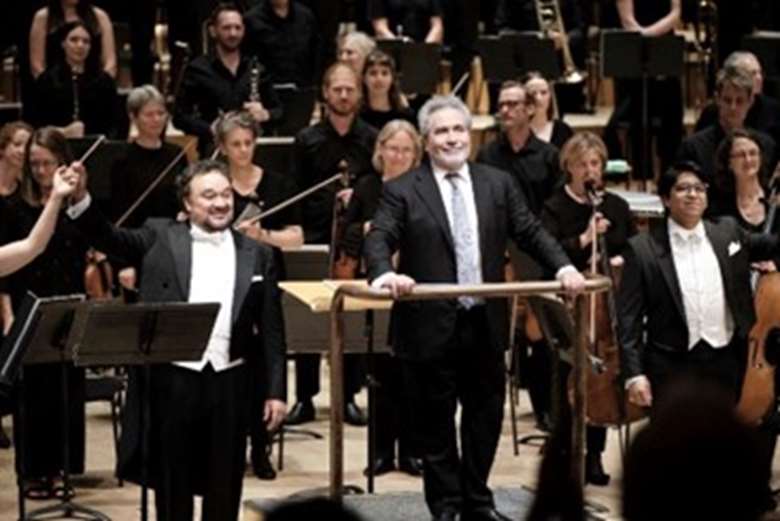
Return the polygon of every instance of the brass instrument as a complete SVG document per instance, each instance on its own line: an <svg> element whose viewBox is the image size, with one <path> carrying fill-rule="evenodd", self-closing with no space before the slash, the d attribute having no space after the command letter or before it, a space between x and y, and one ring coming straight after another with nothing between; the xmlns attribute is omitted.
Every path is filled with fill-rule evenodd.
<svg viewBox="0 0 780 521"><path fill-rule="evenodd" d="M549 37L551 32L555 32L561 35L562 39L561 47L564 69L561 79L564 83L579 83L583 81L586 75L577 69L573 59L558 0L535 0L537 16L540 29L545 37Z"/></svg>
<svg viewBox="0 0 780 521"><path fill-rule="evenodd" d="M263 68L258 59L257 56L252 56L250 63L250 86L249 101L261 103L259 88L260 84L260 78ZM255 125L255 131L256 137L262 136L262 126L258 121Z"/></svg>
<svg viewBox="0 0 780 521"><path fill-rule="evenodd" d="M700 57L705 81L705 85L709 87L713 64L717 64L718 60L717 52L718 38L718 7L714 0L698 0L694 22L694 43L696 50ZM707 90L709 94L709 88Z"/></svg>

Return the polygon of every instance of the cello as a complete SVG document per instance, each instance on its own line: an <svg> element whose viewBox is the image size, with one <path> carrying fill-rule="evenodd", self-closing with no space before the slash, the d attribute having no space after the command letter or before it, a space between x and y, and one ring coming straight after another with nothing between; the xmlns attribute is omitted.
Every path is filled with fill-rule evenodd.
<svg viewBox="0 0 780 521"><path fill-rule="evenodd" d="M755 271L751 276L751 280L756 288L754 302L756 321L750 331L748 338L748 354L742 388L737 406L737 415L748 424L759 425L771 411L776 399L775 380L776 364L767 360L766 345L769 338L775 336L780 329L780 272L767 273L759 276ZM762 231L765 235L771 233L774 223L776 211L777 180L775 180L769 198L769 208Z"/></svg>
<svg viewBox="0 0 780 521"><path fill-rule="evenodd" d="M621 426L637 421L647 415L644 409L629 402L621 373L619 337L617 331L617 311L614 289L619 283L619 273L612 267L607 251L606 236L598 233L594 226L594 237L592 241L591 270L594 274L601 274L608 277L613 283L613 288L605 292L591 295L590 306L590 330L589 343L591 360L586 385L586 420L588 424L599 426ZM592 183L585 183L586 194L595 215L602 201Z"/></svg>

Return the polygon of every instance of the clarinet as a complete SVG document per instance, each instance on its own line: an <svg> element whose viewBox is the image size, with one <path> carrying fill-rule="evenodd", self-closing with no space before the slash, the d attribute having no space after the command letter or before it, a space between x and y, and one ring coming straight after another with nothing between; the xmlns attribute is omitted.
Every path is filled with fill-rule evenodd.
<svg viewBox="0 0 780 521"><path fill-rule="evenodd" d="M80 108L79 89L78 82L79 78L77 73L73 72L71 77L72 81L73 99L73 106L72 121L80 121Z"/></svg>
<svg viewBox="0 0 780 521"><path fill-rule="evenodd" d="M257 57L253 56L250 63L250 85L249 102L261 102L259 90L260 78L262 68ZM256 137L260 137L262 134L262 126L258 121L255 125L255 129Z"/></svg>

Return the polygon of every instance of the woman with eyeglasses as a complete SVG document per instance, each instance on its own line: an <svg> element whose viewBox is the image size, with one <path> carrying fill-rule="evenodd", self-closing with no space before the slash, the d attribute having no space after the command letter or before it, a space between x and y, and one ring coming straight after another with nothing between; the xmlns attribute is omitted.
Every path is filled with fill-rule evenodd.
<svg viewBox="0 0 780 521"><path fill-rule="evenodd" d="M398 82L395 61L391 56L382 51L374 51L366 59L363 79L364 103L359 117L377 129L381 129L389 122L396 119L402 119L414 124L415 114L409 107L407 100L401 92Z"/></svg>
<svg viewBox="0 0 780 521"><path fill-rule="evenodd" d="M363 239L370 229L371 221L378 206L383 184L401 176L419 164L422 156L422 142L416 129L406 120L392 120L383 127L376 140L372 162L376 174L362 176L357 182L345 216L345 231L341 246L343 251L358 262L362 255ZM413 436L410 432L412 425L400 380L400 368L395 357L375 354L376 358L376 379L380 384L376 392L376 457L370 464L375 475L381 475L396 469L414 476L421 475L422 467L417 453L412 444Z"/></svg>
<svg viewBox="0 0 780 521"><path fill-rule="evenodd" d="M24 405L24 423L17 414L14 423L15 436L24 436L23 450L16 455L17 471L25 482L25 495L31 499L48 499L57 494L71 495L73 490L66 490L56 485L63 471L62 370L58 362L26 366L18 394ZM61 132L51 127L44 127L33 132L26 146L19 196L6 201L0 220L3 224L0 243L6 244L23 239L35 228L36 223L49 206L53 197L57 197L56 172L74 161L66 138ZM17 309L26 293L30 291L39 297L80 294L85 293L84 276L88 244L68 218L57 211L57 219L54 234L42 254L6 279L6 290L10 295L13 308ZM84 405L85 393L84 369L70 366L67 371L67 383L69 396L68 411L69 471L75 475L84 471L85 426Z"/></svg>
<svg viewBox="0 0 780 521"><path fill-rule="evenodd" d="M716 169L713 184L709 188L710 203L707 215L713 217L726 215L734 217L747 231L762 231L768 211L768 203L766 199L769 195L768 177L762 165L762 148L756 136L749 130L738 129L731 132L722 140L716 152Z"/></svg>

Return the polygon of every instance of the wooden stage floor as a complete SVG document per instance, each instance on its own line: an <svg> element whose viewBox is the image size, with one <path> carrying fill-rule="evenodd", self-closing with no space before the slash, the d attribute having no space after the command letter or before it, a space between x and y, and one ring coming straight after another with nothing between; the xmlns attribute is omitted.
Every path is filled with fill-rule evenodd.
<svg viewBox="0 0 780 521"><path fill-rule="evenodd" d="M127 483L121 489L112 475L114 462L110 415L107 403L93 403L88 406L87 443L87 473L78 480L76 501L83 505L101 511L115 521L139 520L140 487ZM328 394L324 392L314 399L317 406L317 420L305 426L321 433L326 439L313 440L291 435L286 438L285 451L285 468L274 481L261 481L254 477L248 467L244 483L244 498L281 498L303 490L328 486L328 424L327 420ZM517 458L512 452L509 410L507 405L499 451L491 476L492 486L517 487L534 487L538 465L541 458L538 447L523 445ZM621 519L619 501L621 482L620 462L616 431L610 430L604 466L613 477L608 487L586 487L587 501L608 508L608 513L599 515L611 520ZM366 488L366 483L362 473L366 460L366 429L347 426L345 430L345 482ZM13 469L13 450L0 450L0 521L11 521L17 517L16 481ZM394 471L376 479L376 492L393 491L421 491L421 480ZM527 395L523 392L521 396L519 431L526 434L534 432ZM775 456L775 489L780 479L780 461ZM328 390L328 366L324 364L322 389ZM43 501L27 501L28 509L43 506ZM767 515L766 520L780 520L780 514ZM6 417L4 423L6 430L10 432L10 419ZM365 390L358 398L359 403L365 404ZM243 520L250 521L255 518L247 515ZM291 370L289 382L295 381ZM294 389L290 389L290 396L294 396Z"/></svg>

